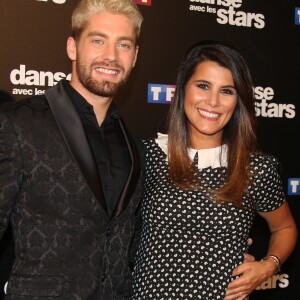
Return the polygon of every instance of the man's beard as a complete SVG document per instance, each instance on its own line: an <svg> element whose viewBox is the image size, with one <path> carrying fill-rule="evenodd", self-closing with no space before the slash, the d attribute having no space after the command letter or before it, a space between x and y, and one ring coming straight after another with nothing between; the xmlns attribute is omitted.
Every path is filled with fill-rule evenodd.
<svg viewBox="0 0 300 300"><path fill-rule="evenodd" d="M98 64L92 64L90 67L90 71L88 72L86 68L81 64L79 60L78 59L76 67L78 78L81 84L90 92L96 95L103 97L113 97L117 92L120 87L125 83L127 79L129 74L126 74L126 75L123 79L118 82L115 83L107 81L100 81L100 82L92 78L92 71L93 67L98 66L100 65Z"/></svg>

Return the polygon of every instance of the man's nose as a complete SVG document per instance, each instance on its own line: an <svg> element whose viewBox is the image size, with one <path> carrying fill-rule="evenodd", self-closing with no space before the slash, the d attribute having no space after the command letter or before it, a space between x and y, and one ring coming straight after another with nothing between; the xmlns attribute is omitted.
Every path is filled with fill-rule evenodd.
<svg viewBox="0 0 300 300"><path fill-rule="evenodd" d="M106 60L111 61L115 61L117 56L117 46L111 43L107 43L104 47L103 52L103 59Z"/></svg>

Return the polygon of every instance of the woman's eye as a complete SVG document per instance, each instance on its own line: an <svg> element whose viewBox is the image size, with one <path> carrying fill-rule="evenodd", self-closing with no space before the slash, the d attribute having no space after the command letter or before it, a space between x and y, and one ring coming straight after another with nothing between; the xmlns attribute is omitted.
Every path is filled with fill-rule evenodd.
<svg viewBox="0 0 300 300"><path fill-rule="evenodd" d="M202 89L206 89L205 90L209 88L209 86L208 85L203 83L199 83L198 85L197 83L197 87Z"/></svg>
<svg viewBox="0 0 300 300"><path fill-rule="evenodd" d="M221 91L223 94L230 95L234 95L234 91L231 89L224 89Z"/></svg>

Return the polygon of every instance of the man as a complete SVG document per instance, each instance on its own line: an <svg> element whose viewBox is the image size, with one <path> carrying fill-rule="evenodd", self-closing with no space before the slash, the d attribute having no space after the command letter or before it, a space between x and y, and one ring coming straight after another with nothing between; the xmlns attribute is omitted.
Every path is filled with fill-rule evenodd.
<svg viewBox="0 0 300 300"><path fill-rule="evenodd" d="M136 61L138 50L137 41L142 21L142 17L136 5L130 0L82 0L75 9L72 18L72 35L67 42L67 53L72 62L72 78L70 82L63 80L54 87L47 90L44 96L38 96L1 107L0 118L0 238L10 222L13 231L16 257L8 283L6 299L16 300L61 299L67 300L94 299L100 300L131 299L132 279L129 264L129 255L134 247L135 216L139 202L142 184L141 162L137 142L128 132L113 102L113 98L118 89L126 80Z"/></svg>

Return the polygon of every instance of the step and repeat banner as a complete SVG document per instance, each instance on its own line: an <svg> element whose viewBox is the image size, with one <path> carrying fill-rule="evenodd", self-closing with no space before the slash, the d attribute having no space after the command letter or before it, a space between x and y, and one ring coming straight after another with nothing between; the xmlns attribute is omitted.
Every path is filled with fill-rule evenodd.
<svg viewBox="0 0 300 300"><path fill-rule="evenodd" d="M259 126L259 146L265 151L273 153L282 162L282 178L287 198L299 228L300 220L300 148L299 144L300 130L300 1L258 0L134 0L139 6L144 17L138 62L127 85L118 94L116 101L130 129L138 136L145 138L156 136L156 132L165 132L165 123L169 105L173 98L178 64L186 48L193 43L202 39L210 39L224 41L232 44L242 52L251 70L255 86L256 110ZM71 65L66 53L66 40L70 33L70 16L78 0L0 0L0 102L17 101L23 98L44 93L45 89L54 85L62 78L70 78L70 69ZM281 299L296 300L300 299L300 253L298 244L294 252L279 272L255 290L249 299L277 300ZM14 257L14 250L9 227L0 244L0 299L3 299L3 286L7 279ZM255 243L251 246L251 251L258 260L264 256L267 248L269 234L265 222L257 217L252 234Z"/></svg>

